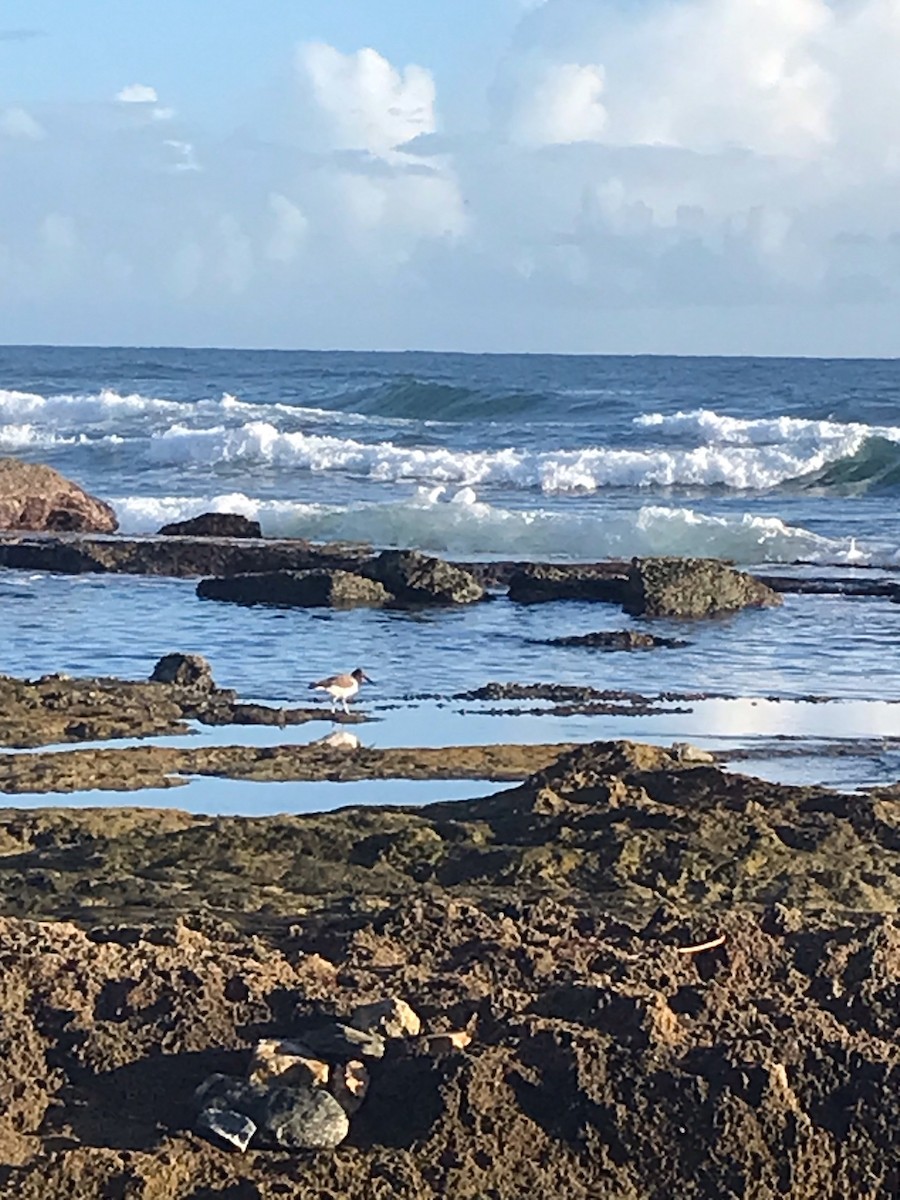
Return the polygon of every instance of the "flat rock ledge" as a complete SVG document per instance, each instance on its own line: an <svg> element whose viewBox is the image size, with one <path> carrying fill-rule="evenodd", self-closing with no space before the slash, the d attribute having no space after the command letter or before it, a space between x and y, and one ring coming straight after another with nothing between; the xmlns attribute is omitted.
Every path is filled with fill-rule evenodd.
<svg viewBox="0 0 900 1200"><path fill-rule="evenodd" d="M73 678L55 673L32 681L0 675L0 745L25 748L57 743L72 743L188 732L188 720L210 725L248 724L286 726L328 720L351 726L367 719L362 713L331 714L323 707L276 708L240 702L235 691L217 686L207 662L201 656L175 653L160 658L147 681L127 681L114 678Z"/></svg>
<svg viewBox="0 0 900 1200"><path fill-rule="evenodd" d="M263 604L286 607L321 607L348 608L364 606L407 608L469 604L485 599L485 589L469 572L436 558L413 551L385 551L372 561L362 564L357 571L342 570L284 571L248 574L200 580L196 594L202 599L224 601L248 605Z"/></svg>

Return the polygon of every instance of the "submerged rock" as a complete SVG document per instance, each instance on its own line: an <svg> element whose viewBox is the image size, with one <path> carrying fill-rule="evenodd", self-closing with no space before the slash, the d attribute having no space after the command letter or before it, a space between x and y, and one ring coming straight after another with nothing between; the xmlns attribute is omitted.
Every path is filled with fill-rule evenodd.
<svg viewBox="0 0 900 1200"><path fill-rule="evenodd" d="M665 648L677 648L689 645L685 640L657 636L642 631L641 630L602 631L586 634L553 639L539 644L558 646L581 646L612 651L621 650L628 651L640 649Z"/></svg>
<svg viewBox="0 0 900 1200"><path fill-rule="evenodd" d="M627 591L623 601L624 609L634 616L667 617L705 617L750 607L775 606L783 603L780 595L753 577L715 559L683 558L634 558L629 569Z"/></svg>
<svg viewBox="0 0 900 1200"><path fill-rule="evenodd" d="M247 538L261 538L261 527L258 521L252 520L240 514L228 513L212 513L208 512L192 518L164 525L159 531L159 535L164 536Z"/></svg>
<svg viewBox="0 0 900 1200"><path fill-rule="evenodd" d="M25 462L12 457L0 458L0 528L10 530L111 533L119 527L114 510L110 505L96 498L49 466Z"/></svg>
<svg viewBox="0 0 900 1200"><path fill-rule="evenodd" d="M409 604L449 604L458 605L476 602L484 598L484 588L468 571L437 558L414 551L388 550L383 552L372 562L361 568L362 573L381 584L400 601Z"/></svg>
<svg viewBox="0 0 900 1200"><path fill-rule="evenodd" d="M391 597L381 583L360 574L338 570L264 572L201 580L197 588L197 595L201 598L251 605L259 604L289 607L333 607L380 606L389 602Z"/></svg>

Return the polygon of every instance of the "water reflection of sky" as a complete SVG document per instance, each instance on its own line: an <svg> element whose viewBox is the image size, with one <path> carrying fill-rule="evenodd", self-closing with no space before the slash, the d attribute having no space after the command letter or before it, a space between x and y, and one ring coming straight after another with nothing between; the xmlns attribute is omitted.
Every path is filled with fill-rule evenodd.
<svg viewBox="0 0 900 1200"><path fill-rule="evenodd" d="M683 705L688 711L629 717L615 716L491 715L507 705L481 705L479 711L464 712L460 703L423 702L377 712L378 720L345 727L369 748L471 745L509 742L523 744L575 742L629 738L666 746L681 740L726 755L733 750L750 750L754 757L735 760L731 769L777 781L849 788L889 784L900 777L900 706L881 701L836 701L828 704L739 698L703 700ZM194 776L185 786L120 793L107 791L8 797L10 806L115 804L170 807L222 815L320 811L355 804L418 804L483 795L507 785L475 781L365 780L346 783L314 782L265 783ZM238 744L256 747L305 744L321 740L331 728L330 721L294 727L193 725L191 733L173 736L54 746L46 750L62 753L89 747L152 745L191 749Z"/></svg>

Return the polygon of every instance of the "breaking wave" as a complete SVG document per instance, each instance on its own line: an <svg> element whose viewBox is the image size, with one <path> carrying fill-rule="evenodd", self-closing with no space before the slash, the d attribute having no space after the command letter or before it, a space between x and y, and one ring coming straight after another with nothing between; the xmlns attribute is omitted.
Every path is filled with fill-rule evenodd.
<svg viewBox="0 0 900 1200"><path fill-rule="evenodd" d="M166 497L162 498L124 497L113 500L124 533L152 533L164 523L210 511L235 512L259 520L265 535L368 542L377 546L412 546L457 556L591 560L609 557L668 554L726 557L746 565L804 560L834 563L897 562L898 549L857 546L853 539L827 538L783 522L780 518L747 514L734 518L705 515L691 509L650 505L627 513L607 513L602 516L536 509L521 511L494 506L480 500L468 487L448 496L443 488L433 488L404 501L336 506L256 499L239 492L203 498Z"/></svg>
<svg viewBox="0 0 900 1200"><path fill-rule="evenodd" d="M846 433L840 442L810 439L771 445L710 444L685 448L676 447L616 448L603 446L537 451L510 446L494 449L458 449L442 446L402 445L392 441L366 442L358 439L298 432L283 432L270 422L254 421L235 428L217 427L198 431L177 423L152 442L148 453L155 463L176 466L258 462L315 472L336 471L384 482L415 481L473 486L490 485L519 489L536 489L546 493L593 492L603 488L719 488L764 491L818 471L833 461L858 453L861 443L857 434Z"/></svg>
<svg viewBox="0 0 900 1200"><path fill-rule="evenodd" d="M776 416L747 420L704 409L672 413L642 413L608 435L605 426L561 421L550 434L546 426L528 424L539 399L522 394L509 397L511 419L516 405L524 405L524 419L486 425L480 422L438 428L434 419L424 420L421 381L394 380L340 393L346 408L302 406L274 398L250 403L230 394L188 401L104 389L90 394L41 395L35 392L0 390L0 449L37 454L42 447L72 447L75 455L108 448L128 461L130 471L190 469L195 475L224 466L249 469L261 464L289 474L334 472L380 483L439 484L452 486L536 491L547 495L594 493L603 489L765 491L815 489L824 494L900 488L900 427ZM426 415L444 417L452 410L459 419L470 402L488 400L475 390L433 383ZM369 407L380 410L378 418L357 410Z"/></svg>

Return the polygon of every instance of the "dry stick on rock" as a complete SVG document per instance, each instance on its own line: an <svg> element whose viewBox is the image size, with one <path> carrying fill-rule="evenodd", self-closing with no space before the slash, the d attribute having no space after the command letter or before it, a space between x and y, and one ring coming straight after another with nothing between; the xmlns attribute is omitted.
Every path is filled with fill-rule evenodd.
<svg viewBox="0 0 900 1200"><path fill-rule="evenodd" d="M726 939L725 934L718 937L705 943L684 947L677 947L676 952L680 954L687 955L698 953L720 947L725 943Z"/></svg>

